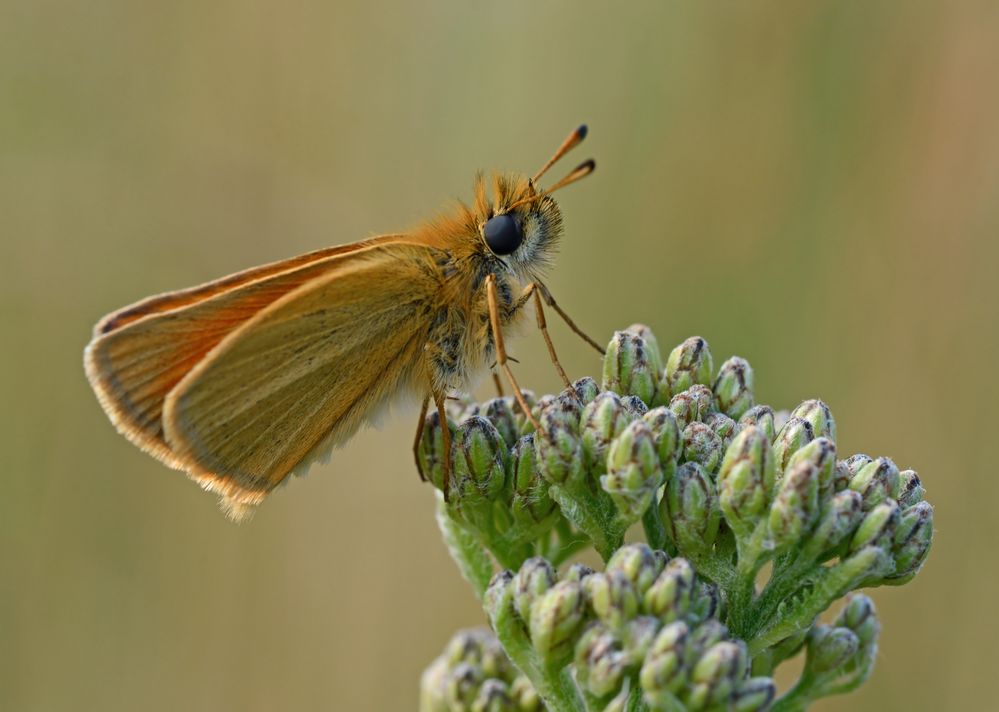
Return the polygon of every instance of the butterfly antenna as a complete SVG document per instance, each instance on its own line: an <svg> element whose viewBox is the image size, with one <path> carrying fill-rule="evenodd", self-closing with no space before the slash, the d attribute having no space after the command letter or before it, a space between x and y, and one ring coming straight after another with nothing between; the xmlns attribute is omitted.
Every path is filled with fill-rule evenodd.
<svg viewBox="0 0 999 712"><path fill-rule="evenodd" d="M573 169L570 173L550 187L533 195L522 199L508 206L506 210L511 210L522 205L542 199L548 196L556 191L581 179L592 173L595 168L595 161L592 159L588 159Z"/></svg>
<svg viewBox="0 0 999 712"><path fill-rule="evenodd" d="M532 182L538 181L553 165L567 153L584 140L588 132L587 126L583 124L571 132L554 154L532 178Z"/></svg>

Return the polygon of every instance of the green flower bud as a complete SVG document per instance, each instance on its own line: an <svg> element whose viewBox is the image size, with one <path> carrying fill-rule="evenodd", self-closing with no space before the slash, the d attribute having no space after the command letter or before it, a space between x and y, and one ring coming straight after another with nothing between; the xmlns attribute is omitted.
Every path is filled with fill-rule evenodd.
<svg viewBox="0 0 999 712"><path fill-rule="evenodd" d="M673 541L681 552L709 552L719 532L721 513L714 484L707 472L698 463L688 462L681 465L667 486L660 505L662 518Z"/></svg>
<svg viewBox="0 0 999 712"><path fill-rule="evenodd" d="M696 579L694 569L686 559L676 558L669 562L644 595L642 602L642 609L647 614L656 617L664 623L685 619L691 608L695 590Z"/></svg>
<svg viewBox="0 0 999 712"><path fill-rule="evenodd" d="M828 406L821 400L814 399L804 401L791 412L791 418L798 418L808 421L812 426L813 432L816 437L826 437L835 442L836 437L836 426L835 421Z"/></svg>
<svg viewBox="0 0 999 712"><path fill-rule="evenodd" d="M620 642L610 628L599 622L589 626L581 637L575 649L575 670L577 680L581 686L595 696L602 697L610 694L619 688L627 663L627 657L620 648Z"/></svg>
<svg viewBox="0 0 999 712"><path fill-rule="evenodd" d="M916 472L912 470L906 470L899 473L899 480L897 501L903 509L910 507L919 502L923 501L925 496L925 491Z"/></svg>
<svg viewBox="0 0 999 712"><path fill-rule="evenodd" d="M776 685L772 678L764 677L754 677L741 682L738 686L731 700L731 705L734 712L760 712L768 708L776 695Z"/></svg>
<svg viewBox="0 0 999 712"><path fill-rule="evenodd" d="M502 436L489 420L480 416L472 416L464 421L458 428L455 438L456 455L454 461L453 474L463 496L478 494L488 499L495 499L503 489L505 482L505 460L507 456L507 448Z"/></svg>
<svg viewBox="0 0 999 712"><path fill-rule="evenodd" d="M774 442L773 448L778 469L783 472L788 466L791 456L814 439L814 433L811 423L800 418L790 417L780 430Z"/></svg>
<svg viewBox="0 0 999 712"><path fill-rule="evenodd" d="M691 669L705 651L717 643L728 639L728 629L716 619L709 619L692 629L688 639L686 663Z"/></svg>
<svg viewBox="0 0 999 712"><path fill-rule="evenodd" d="M808 636L808 643L806 667L812 675L829 672L842 666L856 654L860 646L859 638L854 631L844 627L832 627L820 624L813 627Z"/></svg>
<svg viewBox="0 0 999 712"><path fill-rule="evenodd" d="M933 506L922 500L902 512L894 535L893 552L897 570L888 578L895 579L910 577L919 571L926 559L931 545L933 532Z"/></svg>
<svg viewBox="0 0 999 712"><path fill-rule="evenodd" d="M773 442L776 434L774 412L769 406L763 405L759 405L751 408L744 413L739 419L739 424L743 426L756 426L761 430L769 442Z"/></svg>
<svg viewBox="0 0 999 712"><path fill-rule="evenodd" d="M517 424L517 431L520 436L533 432L534 428L532 423L528 417L523 413L519 403L515 397L511 396L509 402ZM528 407L536 418L540 417L540 409L538 400L533 391L525 389L521 389L521 393Z"/></svg>
<svg viewBox="0 0 999 712"><path fill-rule="evenodd" d="M869 511L859 525L851 541L849 549L851 554L857 552L863 548L870 546L882 548L890 552L894 542L894 535L900 521L901 513L900 509L894 500L886 500Z"/></svg>
<svg viewBox="0 0 999 712"><path fill-rule="evenodd" d="M718 610L721 599L721 594L719 588L715 585L700 580L695 587L688 618L693 621L703 621L715 615Z"/></svg>
<svg viewBox="0 0 999 712"><path fill-rule="evenodd" d="M568 581L573 581L579 583L583 581L589 576L594 574L594 570L585 565L579 563L575 563L570 566L563 577L563 580Z"/></svg>
<svg viewBox="0 0 999 712"><path fill-rule="evenodd" d="M596 573L586 578L583 583L590 605L598 618L612 628L618 628L636 615L639 608L639 596L634 584L619 570L602 573Z"/></svg>
<svg viewBox="0 0 999 712"><path fill-rule="evenodd" d="M788 462L789 469L800 462L810 462L818 469L818 484L820 493L825 494L833 491L833 482L836 464L836 447L834 442L828 438L823 436L815 439L793 454Z"/></svg>
<svg viewBox="0 0 999 712"><path fill-rule="evenodd" d="M487 679L482 683L471 707L471 712L515 712L516 708L511 698L507 684L501 680L493 679Z"/></svg>
<svg viewBox="0 0 999 712"><path fill-rule="evenodd" d="M856 454L837 464L845 471L847 483L844 487L848 485L850 480L865 466L872 461L872 458L864 454ZM837 477L841 476L838 472Z"/></svg>
<svg viewBox="0 0 999 712"><path fill-rule="evenodd" d="M753 406L753 372L748 362L740 357L732 357L723 363L714 382L713 390L718 403L719 410L732 418L739 418Z"/></svg>
<svg viewBox="0 0 999 712"><path fill-rule="evenodd" d="M769 441L764 431L757 426L747 425L733 440L727 450L717 477L720 506L730 527L740 536L749 536L770 506L776 485L776 467Z"/></svg>
<svg viewBox="0 0 999 712"><path fill-rule="evenodd" d="M641 543L623 545L612 555L606 566L606 573L618 571L628 578L634 586L639 596L643 596L664 568L665 560L657 555L647 544Z"/></svg>
<svg viewBox="0 0 999 712"><path fill-rule="evenodd" d="M834 492L839 492L848 488L849 482L852 477L849 471L846 461L841 460L836 463L833 472L833 484L832 488Z"/></svg>
<svg viewBox="0 0 999 712"><path fill-rule="evenodd" d="M853 533L863 516L861 496L852 490L844 490L834 494L824 503L818 522L807 545L809 554L816 559L826 552L837 546Z"/></svg>
<svg viewBox="0 0 999 712"><path fill-rule="evenodd" d="M582 444L579 434L579 421L575 413L559 404L553 403L541 413L540 421L541 431L535 441L535 447L538 460L538 467L543 477L552 484L561 484L569 480L575 480L581 477L583 470Z"/></svg>
<svg viewBox="0 0 999 712"><path fill-rule="evenodd" d="M539 712L543 709L541 699L527 677L523 675L518 675L514 680L510 687L510 695L515 709L521 712Z"/></svg>
<svg viewBox="0 0 999 712"><path fill-rule="evenodd" d="M621 638L626 660L629 667L637 667L643 662L651 647L662 625L657 618L648 616L637 616L626 624L619 634Z"/></svg>
<svg viewBox="0 0 999 712"><path fill-rule="evenodd" d="M599 393L600 389L596 381L590 377L583 377L573 383L573 389L581 402L584 406L594 400Z"/></svg>
<svg viewBox="0 0 999 712"><path fill-rule="evenodd" d="M603 367L602 390L613 391L621 395L634 395L646 403L651 403L656 399L659 373L654 362L654 355L650 353L645 340L639 335L625 331L619 331L614 334L605 352Z"/></svg>
<svg viewBox="0 0 999 712"><path fill-rule="evenodd" d="M597 476L606 472L606 454L612 440L619 435L634 418L625 408L619 396L613 392L605 391L600 394L584 408L582 415L581 435L582 449L587 467Z"/></svg>
<svg viewBox="0 0 999 712"><path fill-rule="evenodd" d="M535 601L555 585L557 578L557 574L549 562L541 557L532 557L524 562L512 581L514 605L522 620L528 623L531 619L531 611Z"/></svg>
<svg viewBox="0 0 999 712"><path fill-rule="evenodd" d="M692 422L683 430L683 456L686 461L700 463L707 472L714 472L720 463L723 452L723 446L721 438L707 425L701 422Z"/></svg>
<svg viewBox="0 0 999 712"><path fill-rule="evenodd" d="M769 528L771 539L777 549L785 549L801 541L814 525L819 515L819 471L812 462L802 461L789 467L782 480L770 511Z"/></svg>
<svg viewBox="0 0 999 712"><path fill-rule="evenodd" d="M642 418L649 411L648 407L639 397L632 395L622 396L621 402L627 412L634 418Z"/></svg>
<svg viewBox="0 0 999 712"><path fill-rule="evenodd" d="M533 603L529 627L532 644L542 659L549 665L556 666L565 663L571 655L574 639L585 619L586 607L586 599L581 584L573 581L561 581L555 585Z"/></svg>
<svg viewBox="0 0 999 712"><path fill-rule="evenodd" d="M481 670L475 666L467 663L460 663L451 670L447 678L446 699L450 709L468 709L476 697L483 680Z"/></svg>
<svg viewBox="0 0 999 712"><path fill-rule="evenodd" d="M687 642L690 632L687 624L681 621L676 621L665 626L660 630L647 654L639 675L640 682L646 703L655 709L666 708L674 700L674 696L682 690L687 680L685 660Z"/></svg>
<svg viewBox="0 0 999 712"><path fill-rule="evenodd" d="M748 657L742 645L732 641L723 641L717 643L707 650L694 667L691 675L690 688L687 699L687 705L689 710L701 710L717 705L722 705L729 701L745 674L748 664Z"/></svg>
<svg viewBox="0 0 999 712"><path fill-rule="evenodd" d="M713 409L713 397L710 390L704 386L696 385L688 389L674 395L669 404L669 408L674 414L680 427L684 428L692 422L703 420Z"/></svg>
<svg viewBox="0 0 999 712"><path fill-rule="evenodd" d="M438 490L443 490L443 479L444 443L443 432L438 412L433 412L427 416L422 435L418 455L422 472ZM453 476L450 482L451 491L454 492L456 483ZM454 431L453 424L449 420L448 425L453 435ZM452 447L455 442L452 435Z"/></svg>
<svg viewBox="0 0 999 712"><path fill-rule="evenodd" d="M510 510L514 521L527 524L534 524L542 521L556 509L556 505L549 495L549 483L541 476L534 441L535 435L531 434L520 439L510 452L509 467L514 490Z"/></svg>
<svg viewBox="0 0 999 712"><path fill-rule="evenodd" d="M508 447L513 447L519 438L519 429L510 400L505 398L495 398L483 403L479 414L489 420L500 434Z"/></svg>
<svg viewBox="0 0 999 712"><path fill-rule="evenodd" d="M635 420L628 425L621 434L612 441L607 456L607 468L608 474L600 477L601 486L611 497L623 517L628 521L637 521L651 504L663 478L651 429L643 420Z"/></svg>
<svg viewBox="0 0 999 712"><path fill-rule="evenodd" d="M884 457L880 457L863 465L852 478L849 484L849 488L860 493L862 497L865 510L870 510L877 505L889 499L893 499L898 495L899 487L899 470L893 461Z"/></svg>
<svg viewBox="0 0 999 712"><path fill-rule="evenodd" d="M483 597L483 606L495 630L496 622L514 610L513 589L512 585L514 574L508 569L495 574L490 581Z"/></svg>
<svg viewBox="0 0 999 712"><path fill-rule="evenodd" d="M649 411L643 416L643 420L648 424L652 432L661 466L663 470L664 480L668 480L672 475L680 453L680 430L675 416L671 410L664 406L660 406Z"/></svg>
<svg viewBox="0 0 999 712"><path fill-rule="evenodd" d="M715 412L707 415L704 421L706 425L712 429L720 438L725 449L729 445L734 437L743 428L735 420L720 412Z"/></svg>
<svg viewBox="0 0 999 712"><path fill-rule="evenodd" d="M475 628L460 631L454 635L445 648L443 656L450 668L464 662L480 667L485 676L503 678L513 673L513 669L499 642L490 630L482 628Z"/></svg>
<svg viewBox="0 0 999 712"><path fill-rule="evenodd" d="M872 600L864 594L852 594L846 604L840 612L834 622L834 626L847 628L851 630L857 635L860 647L866 649L876 644L880 629L880 624L877 618L875 607Z"/></svg>
<svg viewBox="0 0 999 712"><path fill-rule="evenodd" d="M672 351L667 359L663 381L660 385L660 389L674 396L696 384L709 385L713 371L713 363L711 354L706 341L700 337L690 337Z"/></svg>
<svg viewBox="0 0 999 712"><path fill-rule="evenodd" d="M644 324L636 323L628 327L625 331L638 335L645 341L648 357L657 373L657 374L663 370L664 364L658 342L651 328Z"/></svg>

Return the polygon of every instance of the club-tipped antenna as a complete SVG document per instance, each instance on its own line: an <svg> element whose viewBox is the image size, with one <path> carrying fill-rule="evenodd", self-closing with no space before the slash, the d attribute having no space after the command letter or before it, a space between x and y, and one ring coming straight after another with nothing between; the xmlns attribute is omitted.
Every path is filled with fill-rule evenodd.
<svg viewBox="0 0 999 712"><path fill-rule="evenodd" d="M595 168L595 160L589 159L579 165L563 178L550 187L534 195L522 199L514 203L507 207L508 211L524 204L536 201L548 196L556 191L589 175Z"/></svg>
<svg viewBox="0 0 999 712"><path fill-rule="evenodd" d="M588 130L586 125L582 124L570 133L551 158L547 162L532 178L532 182L537 182L543 174L547 172L555 163L576 146L583 141L587 134Z"/></svg>

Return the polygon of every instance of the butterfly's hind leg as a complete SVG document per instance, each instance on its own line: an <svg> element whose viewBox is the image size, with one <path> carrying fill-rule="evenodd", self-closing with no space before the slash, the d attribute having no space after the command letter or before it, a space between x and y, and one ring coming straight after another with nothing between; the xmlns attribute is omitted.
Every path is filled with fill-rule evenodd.
<svg viewBox="0 0 999 712"><path fill-rule="evenodd" d="M525 400L520 387L508 364L508 357L506 353L501 330L495 274L488 274L485 280L489 317L496 353L496 359L497 365L504 374L512 387L514 396L518 404L535 429L540 431L540 425Z"/></svg>
<svg viewBox="0 0 999 712"><path fill-rule="evenodd" d="M445 395L434 390L432 394L437 411L441 427L442 439L442 490L445 502L449 501L451 464L451 434L445 408Z"/></svg>
<svg viewBox="0 0 999 712"><path fill-rule="evenodd" d="M425 423L429 407L430 394L426 394L423 398L419 416L418 424L413 446L413 455L416 466L421 482L427 482L427 477L423 470L419 451L425 427Z"/></svg>
<svg viewBox="0 0 999 712"><path fill-rule="evenodd" d="M603 357L605 353L605 349L579 328L563 309L559 306L546 286L538 280L529 285L528 289L533 285L537 294L541 297L548 306L552 308L569 327L571 330L591 346ZM539 315L541 312L541 306L539 302L538 307Z"/></svg>
<svg viewBox="0 0 999 712"><path fill-rule="evenodd" d="M570 393L575 394L575 390L567 374L559 361L552 341L548 332L541 296L541 289L536 282L532 282L526 288L517 303L522 306L529 298L534 297L537 325L545 342L552 362L566 388Z"/></svg>

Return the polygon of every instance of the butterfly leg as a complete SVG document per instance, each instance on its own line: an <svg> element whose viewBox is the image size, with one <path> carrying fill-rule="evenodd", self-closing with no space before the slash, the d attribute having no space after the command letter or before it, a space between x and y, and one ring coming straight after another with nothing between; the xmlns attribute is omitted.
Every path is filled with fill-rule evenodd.
<svg viewBox="0 0 999 712"><path fill-rule="evenodd" d="M497 364L509 381L518 404L536 430L540 431L540 426L523 396L521 389L508 364L508 357L506 353L500 326L500 318L495 275L489 274L486 278L485 282L490 323L496 351Z"/></svg>
<svg viewBox="0 0 999 712"><path fill-rule="evenodd" d="M564 369L559 361L552 341L548 332L540 291L537 283L532 282L525 289L520 302L528 298L533 297L535 305L537 325L544 339L552 362L559 375L569 392L575 394L574 388Z"/></svg>
<svg viewBox="0 0 999 712"><path fill-rule="evenodd" d="M538 281L533 283L546 304L554 310L570 328L576 334L590 345L602 356L605 354L605 349L580 329L562 308L558 305L548 289L542 282Z"/></svg>
<svg viewBox="0 0 999 712"><path fill-rule="evenodd" d="M442 490L445 502L449 501L449 491L451 467L451 435L445 408L445 398L443 394L433 391L433 397L441 425L443 458L442 459Z"/></svg>
<svg viewBox="0 0 999 712"><path fill-rule="evenodd" d="M421 442L425 427L425 422L428 411L430 397L428 393L423 399L420 411L419 420L413 447L413 453L416 466L421 481L426 482L427 478L422 468L419 453Z"/></svg>
<svg viewBox="0 0 999 712"><path fill-rule="evenodd" d="M500 380L499 374L492 370L492 376L494 383L495 388L497 392L499 398L504 398L504 392L501 379Z"/></svg>

